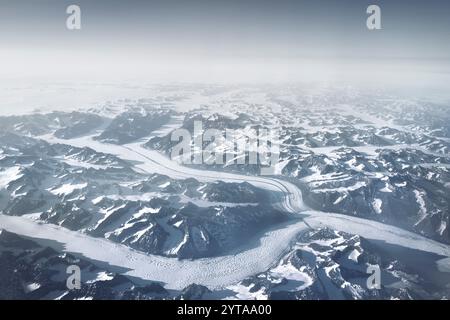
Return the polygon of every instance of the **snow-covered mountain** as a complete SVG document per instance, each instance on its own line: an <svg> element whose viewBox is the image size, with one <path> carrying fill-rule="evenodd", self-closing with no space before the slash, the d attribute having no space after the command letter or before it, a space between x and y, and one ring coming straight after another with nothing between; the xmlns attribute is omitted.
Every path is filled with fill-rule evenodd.
<svg viewBox="0 0 450 320"><path fill-rule="evenodd" d="M144 283L137 283L118 273L109 271L87 260L78 258L70 254L59 252L49 247L42 246L30 239L24 238L16 234L0 229L0 264L2 268L0 275L0 300L20 299L83 300L132 300L191 299L200 298L210 290L201 286L191 285L180 291L167 291L160 283L148 281ZM68 268L74 265L79 266L82 276L81 288L77 290L71 290L66 287L67 272Z"/></svg>
<svg viewBox="0 0 450 320"><path fill-rule="evenodd" d="M436 280L435 276L439 273L433 264L411 264L411 259L418 259L422 253L394 246L389 246L379 242L370 241L362 237L332 230L326 228L311 230L298 236L291 252L284 256L276 266L265 272L244 280L234 288L238 292L251 297L262 296L268 299L281 299L285 300L298 299L318 300L323 299L341 300L346 299L433 299L449 298L450 292L444 281ZM383 285L379 290L370 290L367 286L367 274L368 266L380 266L380 274Z"/></svg>
<svg viewBox="0 0 450 320"><path fill-rule="evenodd" d="M195 261L207 265L222 258L223 269L240 254L253 257L241 280L224 273L217 286L208 280L184 279L183 286L166 283L177 292L170 292L165 283L151 285L150 289L137 288L125 275L116 277L134 289L115 291L115 283L92 284L97 288L78 294L66 292L64 298L90 297L97 298L169 298L182 297L301 299L381 299L448 298L448 271L446 256L450 242L450 114L448 106L401 99L378 93L342 92L337 88L305 95L299 88L291 87L284 90L204 88L202 92L195 88L198 103L187 93L171 100L163 94L149 102L145 100L127 101L119 108L110 104L75 112L32 113L27 115L0 117L0 210L3 215L20 216L35 223L47 223L80 233L83 237L104 239L140 253L178 261L182 268L190 268L182 261ZM264 164L240 164L234 161L242 156L225 138L212 141L212 149L230 153L232 161L221 164L181 164L169 158L177 141L172 139L173 130L182 129L193 134L195 121L201 121L203 130L214 129L224 135L230 129L237 139L262 130L280 133L266 138L281 145L273 176L258 176ZM400 228L395 236L413 235L427 244L420 249L376 241L370 237L374 225ZM6 229L2 231L3 246L18 242L25 254L13 257L3 254L12 266L23 263L33 269L39 241L32 244ZM17 280L10 297L54 298L40 281L35 281L36 273L27 269L22 277L32 277L30 281ZM369 264L378 264L386 281L381 290L373 291L365 287L366 269ZM367 233L338 231L325 221L328 215L358 224L366 220ZM60 259L84 259L76 254L53 249L44 257L50 261ZM325 227L310 227L303 218L312 212L320 218ZM270 248L260 264L252 253L258 246ZM17 284L33 284L33 295L22 290ZM149 274L146 281L164 278L159 274ZM442 286L432 282L435 278L442 278ZM432 269L438 262L445 265L437 270ZM283 227L291 230L281 237ZM182 110L187 103L194 105L187 110ZM427 251L431 242L436 250ZM414 267L415 260L424 262Z"/></svg>
<svg viewBox="0 0 450 320"><path fill-rule="evenodd" d="M247 183L228 183L222 182L202 183L194 179L175 180L161 174L141 175L132 168L132 164L111 155L100 153L88 148L80 148L58 144L50 144L41 140L7 133L0 137L3 150L1 178L1 210L6 215L34 215L46 222L57 224L72 230L81 230L95 236L99 236L128 245L144 252L184 258L192 258L216 255L236 247L253 235L287 218L287 214L270 208L270 194Z"/></svg>

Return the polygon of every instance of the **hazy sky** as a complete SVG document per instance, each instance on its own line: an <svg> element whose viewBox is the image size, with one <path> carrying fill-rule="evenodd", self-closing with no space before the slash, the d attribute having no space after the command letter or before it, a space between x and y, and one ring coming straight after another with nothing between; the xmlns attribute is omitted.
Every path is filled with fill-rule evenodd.
<svg viewBox="0 0 450 320"><path fill-rule="evenodd" d="M325 71L335 67L358 63L363 66L372 66L381 62L388 66L403 65L405 69L431 64L434 72L445 72L450 58L450 1L445 0L271 0L94 0L0 0L0 67L5 75L28 76L48 74L98 73L126 70L130 73L151 72L165 74L184 69L184 75L206 66L207 71L222 72L234 67L240 70L273 66L281 70L295 73L292 68L299 60L306 61L302 65L312 66L311 60L320 61L317 66ZM79 4L82 11L82 31L68 31L65 26L66 8L69 4ZM382 11L382 30L370 31L366 28L366 9L369 4L378 4ZM314 74L317 69L313 68L309 71Z"/></svg>

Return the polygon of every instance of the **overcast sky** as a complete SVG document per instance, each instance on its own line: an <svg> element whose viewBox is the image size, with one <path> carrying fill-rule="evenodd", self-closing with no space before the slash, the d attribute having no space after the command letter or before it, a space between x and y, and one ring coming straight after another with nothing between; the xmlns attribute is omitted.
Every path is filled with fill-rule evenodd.
<svg viewBox="0 0 450 320"><path fill-rule="evenodd" d="M434 71L446 72L447 61L450 57L450 0L440 0L272 0L98 0L0 0L0 61L3 75L41 75L45 73L100 73L115 70L128 70L131 74L146 71L161 74L185 68L184 74L204 66L215 70L228 69L230 65L259 68L263 65L289 70L299 61L319 61L316 66L325 70L358 62L364 67L384 62L388 66L402 64L407 68L431 64ZM79 4L82 11L82 31L68 31L65 26L66 8L69 4ZM378 4L382 11L382 30L370 31L366 28L366 10L369 4Z"/></svg>

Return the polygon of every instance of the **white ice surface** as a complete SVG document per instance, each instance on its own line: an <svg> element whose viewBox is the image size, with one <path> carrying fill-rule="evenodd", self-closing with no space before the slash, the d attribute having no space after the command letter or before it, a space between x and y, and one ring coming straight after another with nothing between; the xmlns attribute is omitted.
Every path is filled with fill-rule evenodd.
<svg viewBox="0 0 450 320"><path fill-rule="evenodd" d="M297 222L274 231L270 231L263 235L259 241L255 241L248 249L221 257L208 258L193 260L181 260L153 255L148 255L102 238L94 238L82 233L71 231L56 225L44 224L22 217L16 217L0 215L0 228L25 236L32 237L38 242L51 246L58 250L59 244L63 244L64 251L83 256L94 260L106 262L113 266L131 269L125 274L145 280L161 281L170 289L182 289L193 283L205 285L211 288L220 288L236 283L249 276L269 269L282 255L288 247L291 240L297 233L307 228L303 222ZM53 240L59 243L49 243L45 240Z"/></svg>

